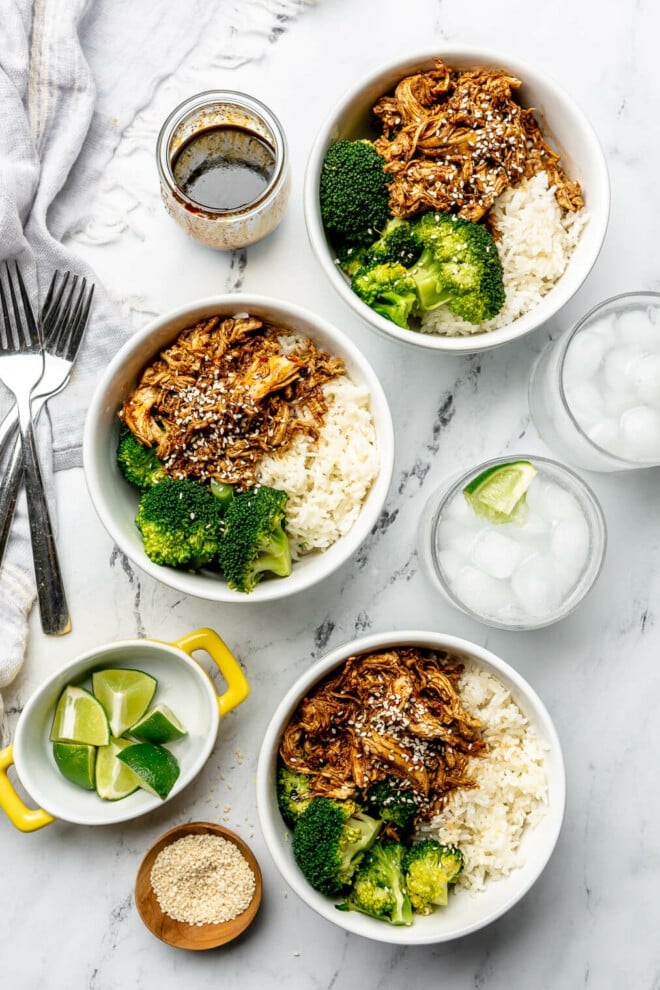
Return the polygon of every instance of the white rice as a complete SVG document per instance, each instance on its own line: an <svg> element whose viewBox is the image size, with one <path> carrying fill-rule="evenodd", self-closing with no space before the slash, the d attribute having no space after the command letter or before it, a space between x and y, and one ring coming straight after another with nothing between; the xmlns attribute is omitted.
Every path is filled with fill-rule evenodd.
<svg viewBox="0 0 660 990"><path fill-rule="evenodd" d="M326 549L352 528L378 471L379 461L374 423L369 407L370 395L368 387L354 384L345 374L329 381L323 388L329 406L317 441L300 435L284 454L266 456L260 460L257 470L257 481L286 491L289 497L286 509L286 527L294 558L312 551Z"/></svg>
<svg viewBox="0 0 660 990"><path fill-rule="evenodd" d="M423 315L420 327L421 332L451 336L480 333L504 327L533 309L552 288L564 272L589 218L585 209L575 212L564 212L557 202L553 186L549 186L547 173L541 172L504 191L490 210L501 238L496 242L502 263L506 299L503 307L496 317L479 325L471 324L454 315L444 306Z"/></svg>
<svg viewBox="0 0 660 990"><path fill-rule="evenodd" d="M507 687L475 664L467 662L459 683L461 699L470 712L481 720L483 737L488 745L488 755L471 758L466 773L479 783L476 788L456 790L443 811L422 828L443 843L457 844L465 858L465 866L457 883L475 893L484 889L486 881L504 877L523 864L518 850L525 829L534 827L546 813L548 798L548 782L544 764L547 749L517 705Z"/></svg>

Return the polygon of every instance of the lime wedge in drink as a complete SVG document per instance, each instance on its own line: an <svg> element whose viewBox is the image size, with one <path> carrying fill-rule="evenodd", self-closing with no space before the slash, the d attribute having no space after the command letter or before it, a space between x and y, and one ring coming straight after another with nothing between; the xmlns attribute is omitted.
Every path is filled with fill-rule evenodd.
<svg viewBox="0 0 660 990"><path fill-rule="evenodd" d="M493 466L481 473L463 488L464 496L475 512L494 523L509 523L521 520L526 509L525 494L537 472L536 468L528 461L514 461Z"/></svg>
<svg viewBox="0 0 660 990"><path fill-rule="evenodd" d="M53 742L53 755L59 770L65 778L80 787L90 790L94 790L94 776L97 748L93 745L62 742Z"/></svg>
<svg viewBox="0 0 660 990"><path fill-rule="evenodd" d="M103 707L95 697L87 691L74 685L67 685L57 703L50 738L54 742L68 742L81 743L93 746L107 744L110 734L108 723Z"/></svg>
<svg viewBox="0 0 660 990"><path fill-rule="evenodd" d="M130 735L138 740L158 744L171 742L186 735L187 731L168 706L163 704L159 704L149 709L143 717L130 728Z"/></svg>
<svg viewBox="0 0 660 990"><path fill-rule="evenodd" d="M111 737L108 744L98 748L97 753L95 780L96 793L103 799L112 801L121 799L135 792L140 786L140 782L137 776L123 763L117 758L117 754L134 744L128 740Z"/></svg>
<svg viewBox="0 0 660 990"><path fill-rule="evenodd" d="M145 742L129 746L117 754L117 758L128 767L137 775L141 787L163 799L169 794L179 775L179 768L178 761L168 750L161 746Z"/></svg>
<svg viewBox="0 0 660 990"><path fill-rule="evenodd" d="M126 668L99 670L92 675L92 686L94 694L103 707L109 722L111 734L115 737L119 737L140 719L149 706L157 687L157 680L142 671Z"/></svg>

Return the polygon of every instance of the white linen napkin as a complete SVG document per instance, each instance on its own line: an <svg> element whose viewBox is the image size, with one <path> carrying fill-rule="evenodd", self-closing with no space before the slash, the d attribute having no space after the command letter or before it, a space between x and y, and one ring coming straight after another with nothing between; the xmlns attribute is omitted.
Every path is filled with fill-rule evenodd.
<svg viewBox="0 0 660 990"><path fill-rule="evenodd" d="M17 256L36 307L56 268L69 269L96 281L81 259L62 245L62 239L79 221L123 133L140 109L148 104L156 87L180 67L194 49L200 30L214 32L225 69L260 56L283 20L292 19L310 0L189 0L184 4L155 0L148 4L125 0L94 4L86 0L4 0L0 26L0 261ZM91 320L70 384L43 412L38 433L46 484L54 517L52 470L79 465L84 414L97 376L131 332L98 282ZM21 666L26 647L27 617L36 597L25 506L21 496L0 577L0 691L13 680ZM0 385L0 417L9 409L10 397ZM0 695L0 738L2 734L2 701Z"/></svg>

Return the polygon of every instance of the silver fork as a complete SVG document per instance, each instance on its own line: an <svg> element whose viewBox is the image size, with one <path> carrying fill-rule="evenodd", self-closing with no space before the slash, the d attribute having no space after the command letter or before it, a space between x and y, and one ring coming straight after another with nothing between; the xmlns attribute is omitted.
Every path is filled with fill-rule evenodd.
<svg viewBox="0 0 660 990"><path fill-rule="evenodd" d="M41 315L41 327L44 344L44 371L31 402L32 416L35 422L46 401L62 390L68 382L86 328L94 291L93 284L88 289L86 280L67 272L62 277L60 272L55 272L51 281ZM0 565L3 559L7 544L23 471L23 464L20 441L17 436L9 463L0 483ZM0 425L0 452L17 424L17 411L14 405Z"/></svg>
<svg viewBox="0 0 660 990"><path fill-rule="evenodd" d="M70 631L71 626L53 532L38 459L30 405L33 390L40 380L44 369L44 360L41 336L33 315L20 270L15 262L15 269L22 306L22 314L9 265L5 263L5 276L8 288L6 293L0 277L0 298L5 332L0 331L0 379L15 396L18 416L35 575L43 630L49 634L62 634ZM11 316L8 297L11 301Z"/></svg>

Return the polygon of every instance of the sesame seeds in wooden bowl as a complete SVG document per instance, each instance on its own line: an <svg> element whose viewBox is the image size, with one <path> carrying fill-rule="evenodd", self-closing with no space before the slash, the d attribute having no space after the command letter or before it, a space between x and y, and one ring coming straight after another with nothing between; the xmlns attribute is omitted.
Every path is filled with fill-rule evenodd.
<svg viewBox="0 0 660 990"><path fill-rule="evenodd" d="M142 921L156 937L175 947L191 950L202 950L226 944L241 935L253 921L261 902L262 880L259 865L248 845L236 834L214 823L196 822L175 827L166 833L149 849L138 870L135 888L135 902Z"/></svg>

